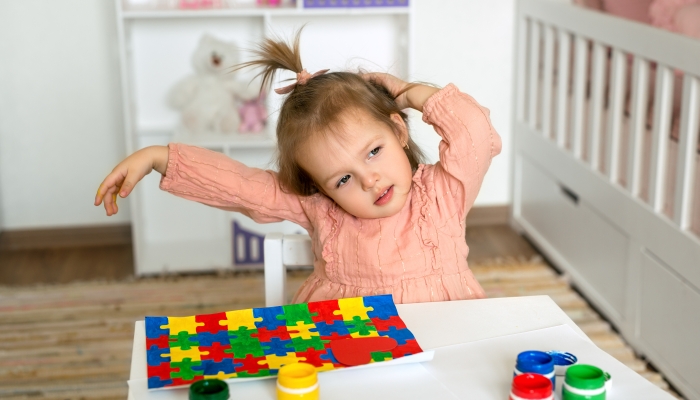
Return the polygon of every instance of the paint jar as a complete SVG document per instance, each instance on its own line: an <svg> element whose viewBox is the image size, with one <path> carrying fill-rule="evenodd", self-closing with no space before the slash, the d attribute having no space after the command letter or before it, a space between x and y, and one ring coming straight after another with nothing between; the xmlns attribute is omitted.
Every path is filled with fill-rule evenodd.
<svg viewBox="0 0 700 400"><path fill-rule="evenodd" d="M278 371L277 386L277 396L278 400L319 400L319 387L316 368L312 365L307 363L296 363L282 366Z"/></svg>
<svg viewBox="0 0 700 400"><path fill-rule="evenodd" d="M556 384L554 388L554 392L557 398L561 398L562 392L563 383L565 379L565 374L567 370L570 366L575 365L578 361L576 356L572 354L567 352L553 351L549 351L548 354L552 357L554 362L555 380Z"/></svg>
<svg viewBox="0 0 700 400"><path fill-rule="evenodd" d="M229 388L227 382L217 379L206 379L195 382L191 385L189 391L189 400L229 400Z"/></svg>
<svg viewBox="0 0 700 400"><path fill-rule="evenodd" d="M514 371L514 376L529 372L542 375L549 379L552 383L552 387L556 387L555 383L554 362L553 357L547 353L542 351L531 350L519 353L516 360L516 365Z"/></svg>
<svg viewBox="0 0 700 400"><path fill-rule="evenodd" d="M562 400L605 400L606 396L606 378L605 374L600 368L590 365L581 364L569 367L566 373L562 393Z"/></svg>
<svg viewBox="0 0 700 400"><path fill-rule="evenodd" d="M551 381L547 378L539 374L531 373L524 373L515 376L513 379L509 400L553 400L552 385Z"/></svg>

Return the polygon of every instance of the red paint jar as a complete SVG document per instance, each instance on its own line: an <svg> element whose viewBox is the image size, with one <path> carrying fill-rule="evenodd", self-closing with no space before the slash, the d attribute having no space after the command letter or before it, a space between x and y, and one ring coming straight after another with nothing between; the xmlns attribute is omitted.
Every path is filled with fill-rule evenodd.
<svg viewBox="0 0 700 400"><path fill-rule="evenodd" d="M524 373L514 377L513 380L509 400L553 400L552 385L551 380L539 374L529 373Z"/></svg>

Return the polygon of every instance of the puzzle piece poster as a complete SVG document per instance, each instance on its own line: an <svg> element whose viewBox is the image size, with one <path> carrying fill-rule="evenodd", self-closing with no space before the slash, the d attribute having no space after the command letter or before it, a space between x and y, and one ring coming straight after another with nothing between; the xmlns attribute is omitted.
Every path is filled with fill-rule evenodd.
<svg viewBox="0 0 700 400"><path fill-rule="evenodd" d="M146 317L147 372L149 389L185 385L207 378L226 379L273 376L283 364L302 362L313 365L318 371L322 371L375 362L385 361L422 352L416 340L399 316L391 295L380 295L261 308L257 308L186 317Z"/></svg>

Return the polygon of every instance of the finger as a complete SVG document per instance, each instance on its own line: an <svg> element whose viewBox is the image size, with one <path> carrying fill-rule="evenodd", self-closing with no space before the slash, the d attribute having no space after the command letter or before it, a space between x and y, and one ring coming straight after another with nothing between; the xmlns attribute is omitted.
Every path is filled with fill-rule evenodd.
<svg viewBox="0 0 700 400"><path fill-rule="evenodd" d="M116 190L117 190L116 186L111 186L113 187L108 188L103 197L104 203L104 207L108 216L113 215L115 212L116 206L115 208L116 200Z"/></svg>
<svg viewBox="0 0 700 400"><path fill-rule="evenodd" d="M119 189L119 196L123 198L127 197L131 192L134 188L133 179L131 179L131 175L127 175Z"/></svg>

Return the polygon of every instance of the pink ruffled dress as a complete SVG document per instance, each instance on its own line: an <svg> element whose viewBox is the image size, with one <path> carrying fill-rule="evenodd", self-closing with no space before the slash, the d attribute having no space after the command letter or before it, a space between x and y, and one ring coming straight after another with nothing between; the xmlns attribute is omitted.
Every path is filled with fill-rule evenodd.
<svg viewBox="0 0 700 400"><path fill-rule="evenodd" d="M160 188L181 197L226 210L240 212L260 223L288 220L305 227L312 239L312 247L315 258L313 272L293 298L295 302L302 302L391 293L396 303L406 303L484 298L485 294L467 264L468 247L465 241L465 218L474 202L492 158L501 152L501 140L491 124L488 110L450 84L429 98L424 105L423 120L432 126L442 138L439 149L440 161L434 165L420 165L413 177L412 189L402 211L390 217L375 219L359 219L349 214L322 193L304 197L282 192L275 171L250 168L217 152L180 144L170 144L167 171L160 184Z"/></svg>

